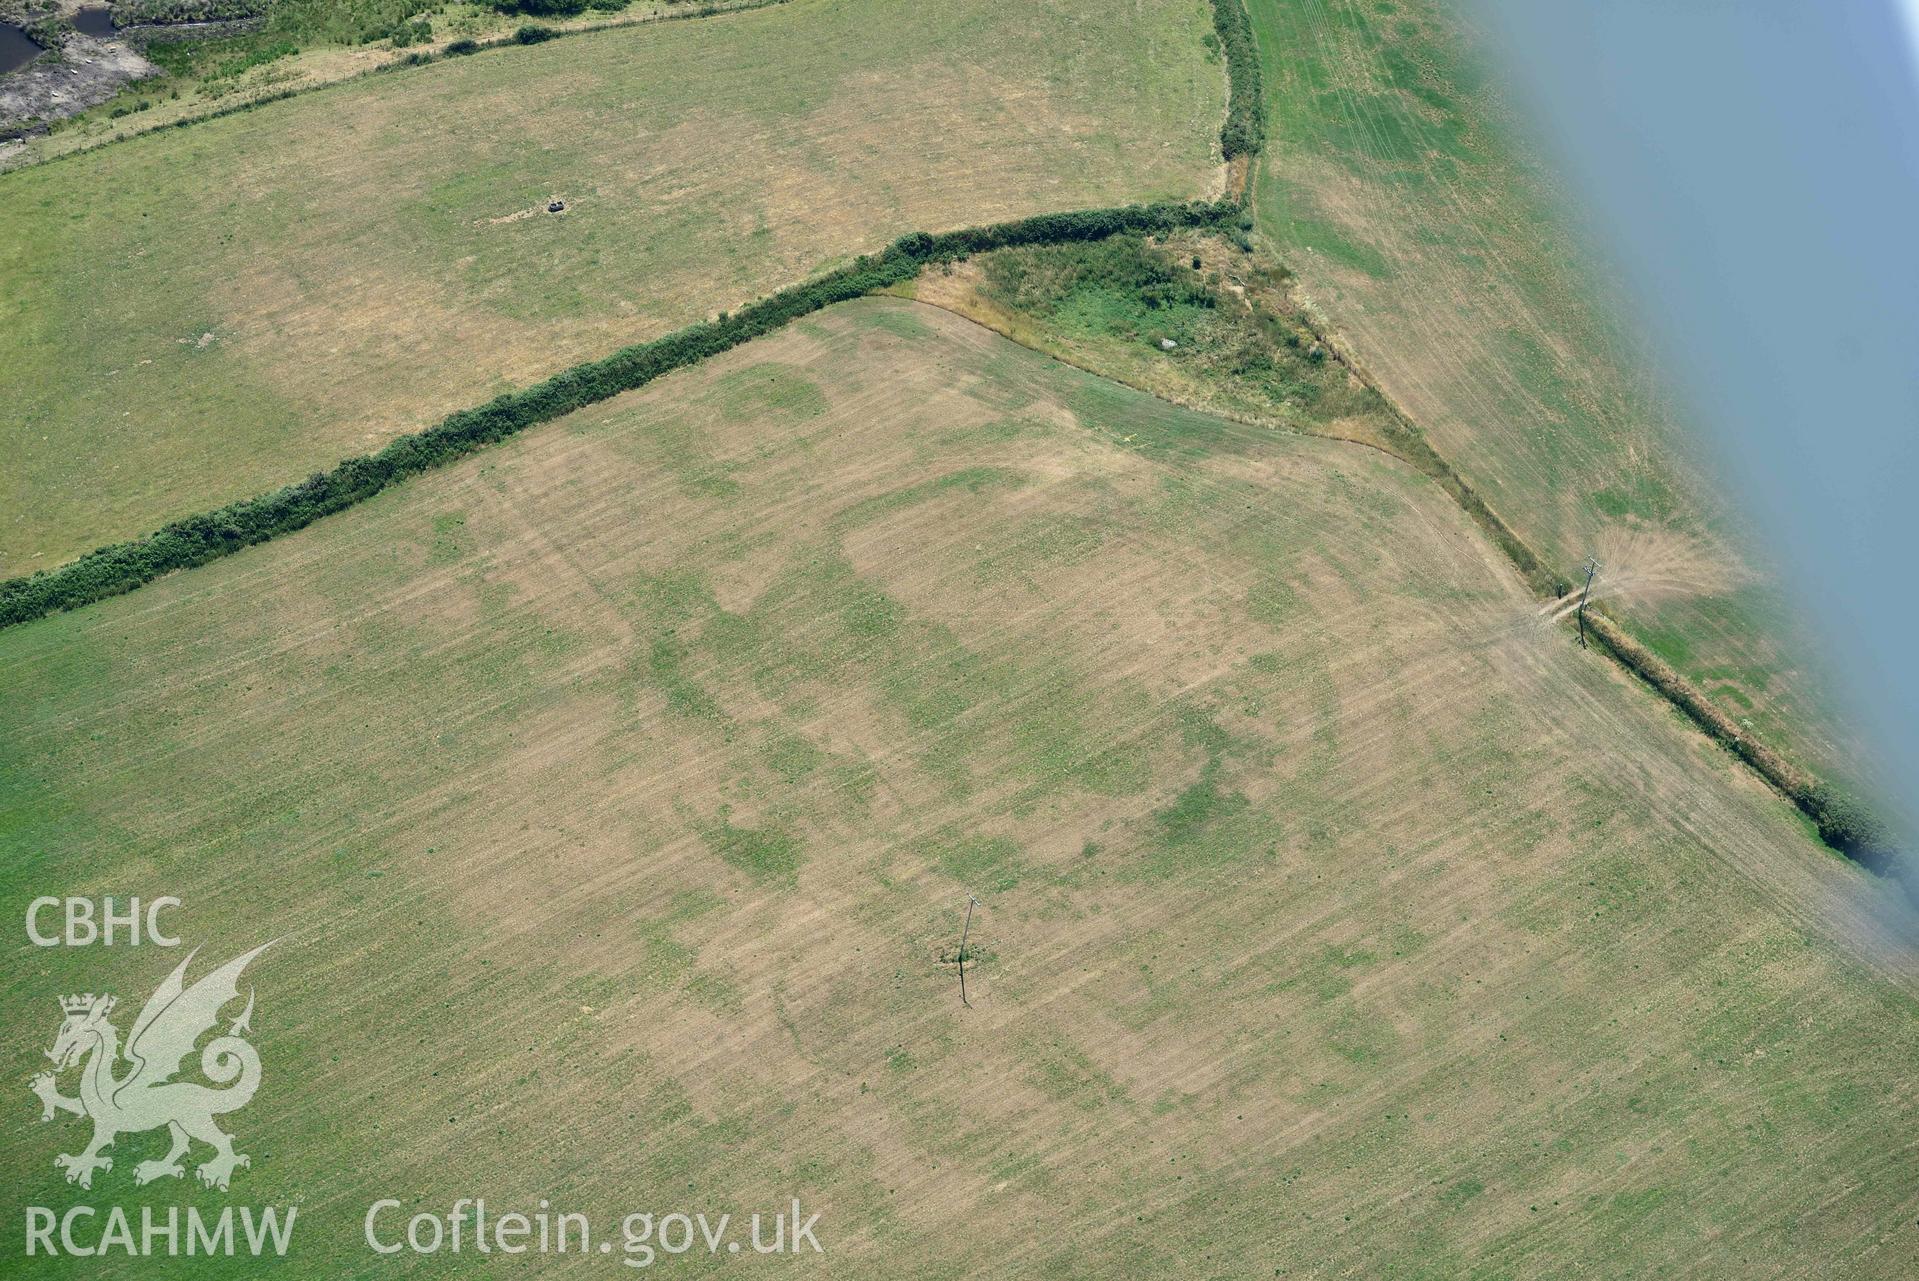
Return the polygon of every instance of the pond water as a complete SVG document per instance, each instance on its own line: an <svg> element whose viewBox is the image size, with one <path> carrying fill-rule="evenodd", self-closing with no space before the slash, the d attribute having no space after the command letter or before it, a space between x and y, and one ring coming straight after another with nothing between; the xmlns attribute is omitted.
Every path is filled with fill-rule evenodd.
<svg viewBox="0 0 1919 1281"><path fill-rule="evenodd" d="M41 52L41 47L28 38L19 28L0 23L0 74L15 70L30 61Z"/></svg>
<svg viewBox="0 0 1919 1281"><path fill-rule="evenodd" d="M87 35L102 38L112 37L115 30L110 8L106 6L90 6L79 9L72 17L72 24L76 30Z"/></svg>

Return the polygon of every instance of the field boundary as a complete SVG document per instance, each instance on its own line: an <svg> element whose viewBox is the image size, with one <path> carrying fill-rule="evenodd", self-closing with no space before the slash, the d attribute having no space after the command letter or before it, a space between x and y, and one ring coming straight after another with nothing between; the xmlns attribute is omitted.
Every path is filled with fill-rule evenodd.
<svg viewBox="0 0 1919 1281"><path fill-rule="evenodd" d="M1139 205L1038 215L1024 219L939 233L909 232L878 254L755 301L742 309L615 352L474 408L454 412L433 427L396 438L376 453L354 456L291 486L169 523L150 535L96 549L60 567L0 582L0 629L129 592L176 570L191 568L308 526L322 517L346 509L413 475L443 466L526 429L646 384L674 370L699 363L835 303L878 292L916 276L926 265L1005 247L1104 239L1116 234L1225 226L1242 213L1240 204L1224 201Z"/></svg>
<svg viewBox="0 0 1919 1281"><path fill-rule="evenodd" d="M1160 400L1194 409L1225 421L1364 448L1390 457L1434 482L1501 552L1536 598L1549 603L1568 600L1576 585L1544 562L1431 443L1410 414L1390 396L1327 321L1309 305L1302 305L1297 317L1336 362L1377 396L1387 415L1379 440L1282 425L1224 407L1193 401L1065 353L1041 346L1016 328L969 309L933 300L917 300L963 317L1048 358L1123 385ZM1813 823L1823 844L1873 872L1906 878L1889 831L1858 802L1745 733L1735 720L1595 603L1586 613L1591 632L1599 638L1598 648L1752 770ZM1907 887L1919 902L1919 878Z"/></svg>
<svg viewBox="0 0 1919 1281"><path fill-rule="evenodd" d="M1221 151L1226 162L1252 157L1262 150L1265 136L1265 110L1263 75L1250 16L1242 0L1212 0L1214 27L1225 63L1228 81L1228 110L1220 132Z"/></svg>
<svg viewBox="0 0 1919 1281"><path fill-rule="evenodd" d="M882 251L726 314L564 371L538 384L448 416L433 427L394 439L376 453L351 457L294 485L169 523L150 535L96 549L60 567L0 582L0 630L126 593L174 571L195 567L291 532L365 500L408 477L449 464L531 427L649 383L671 371L699 363L825 307L904 284L928 265L994 249L1204 227L1224 229L1252 205L1253 167L1264 145L1265 107L1257 48L1243 0L1212 0L1214 27L1226 66L1229 105L1218 139L1229 170L1228 199L1074 211L940 233L909 232ZM1883 824L1817 776L1749 737L1699 689L1596 606L1586 612L1605 653L1741 761L1812 821L1825 844L1869 870L1891 875L1904 867ZM1545 564L1441 454L1332 327L1307 307L1301 316L1330 353L1383 401L1394 425L1386 451L1433 480L1500 549L1531 590L1544 601L1564 597L1572 584ZM573 29L534 28L545 34L466 43L465 49L411 55L340 80L270 95L65 153L38 164L83 155L132 138L203 122L376 75L494 49L607 30L752 12L789 0L759 0L729 8L706 9ZM1919 879L1904 878L1909 892L1919 901Z"/></svg>
<svg viewBox="0 0 1919 1281"><path fill-rule="evenodd" d="M1747 734L1697 686L1636 638L1599 604L1586 609L1586 620L1611 658L1749 768L1813 823L1823 844L1868 870L1897 879L1919 904L1919 870L1908 867L1886 825L1855 798L1843 794L1830 783ZM1400 429L1392 434L1397 456L1437 482L1507 556L1527 584L1542 601L1565 598L1575 586L1563 575L1550 569L1430 443L1411 415L1387 392L1333 327L1309 307L1302 309L1302 319L1339 362L1380 397Z"/></svg>

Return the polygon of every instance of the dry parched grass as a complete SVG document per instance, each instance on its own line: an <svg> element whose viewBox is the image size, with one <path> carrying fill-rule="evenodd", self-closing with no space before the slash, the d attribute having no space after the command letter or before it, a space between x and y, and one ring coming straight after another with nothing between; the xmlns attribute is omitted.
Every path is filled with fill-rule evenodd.
<svg viewBox="0 0 1919 1281"><path fill-rule="evenodd" d="M610 1225L632 1208L752 1212L798 1195L819 1212L832 1275L1606 1274L1908 1276L1916 1202L1895 1137L1913 1128L1914 973L1865 910L1868 882L1818 850L1783 806L1602 660L1569 647L1468 523L1426 480L1373 451L1220 422L1064 368L935 308L868 299L391 491L312 529L121 598L0 634L0 881L11 913L44 888L182 895L181 929L216 952L287 933L257 975L267 1087L245 1115L247 1201L302 1204L297 1275L342 1275L367 1266L359 1220L375 1196L567 1206ZM36 955L0 988L6 1025L50 1037L60 990L146 991L173 961L144 951ZM20 1124L0 1144L0 1166L28 1204L67 1203L51 1158L67 1133ZM964 1011L950 961L967 892L981 897Z"/></svg>

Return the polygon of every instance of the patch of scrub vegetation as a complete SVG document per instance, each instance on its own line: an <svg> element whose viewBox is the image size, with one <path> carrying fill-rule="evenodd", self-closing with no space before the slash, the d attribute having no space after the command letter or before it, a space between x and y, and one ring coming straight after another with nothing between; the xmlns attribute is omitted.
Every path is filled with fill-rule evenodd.
<svg viewBox="0 0 1919 1281"><path fill-rule="evenodd" d="M170 78L176 80L198 79L209 83L235 79L253 69L296 54L300 51L299 43L287 38L251 34L238 36L186 41L157 42L146 49L146 56ZM177 89L177 85L161 84L150 89Z"/></svg>
<svg viewBox="0 0 1919 1281"><path fill-rule="evenodd" d="M917 296L960 310L1024 341L1106 375L1184 403L1291 427L1376 440L1404 427L1380 398L1336 359L1316 334L1289 288L1290 274L1256 258L1227 236L1177 234L1164 236L1119 236L1096 244L1035 246L995 251L946 274L930 274L917 284ZM1108 384L1095 381L1076 410L1103 422L1113 418L1093 402L1112 399ZM1179 447L1178 442L1131 433L1141 447ZM1183 447L1217 448L1216 442L1186 440Z"/></svg>
<svg viewBox="0 0 1919 1281"><path fill-rule="evenodd" d="M355 45L387 40L421 14L443 7L445 0L117 0L112 9L117 25L180 23L260 18L260 36L268 41L281 40ZM221 44L231 51L236 41L201 42L189 41L159 42L156 49L171 45L190 50L195 44Z"/></svg>
<svg viewBox="0 0 1919 1281"><path fill-rule="evenodd" d="M1162 345L1180 340L1192 345L1214 316L1216 299L1194 272L1181 269L1164 255L1147 253L1143 237L1122 236L1095 243L998 251L982 259L987 298L1013 310L1044 316L1068 333L1132 339Z"/></svg>

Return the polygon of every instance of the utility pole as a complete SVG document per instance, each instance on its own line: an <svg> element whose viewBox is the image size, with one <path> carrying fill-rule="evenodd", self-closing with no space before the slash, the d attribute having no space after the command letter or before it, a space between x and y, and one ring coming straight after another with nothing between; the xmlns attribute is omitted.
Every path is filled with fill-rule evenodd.
<svg viewBox="0 0 1919 1281"><path fill-rule="evenodd" d="M1578 608L1578 630L1579 642L1582 648L1587 648L1586 629L1586 609L1595 574L1600 565L1595 558L1589 555L1585 563L1586 577Z"/></svg>
<svg viewBox="0 0 1919 1281"><path fill-rule="evenodd" d="M958 956L960 991L963 1005L970 1009L970 1002L967 997L964 974L965 952L967 939L970 932L970 922L974 907L978 905L978 900L969 893L969 898Z"/></svg>

